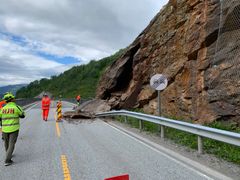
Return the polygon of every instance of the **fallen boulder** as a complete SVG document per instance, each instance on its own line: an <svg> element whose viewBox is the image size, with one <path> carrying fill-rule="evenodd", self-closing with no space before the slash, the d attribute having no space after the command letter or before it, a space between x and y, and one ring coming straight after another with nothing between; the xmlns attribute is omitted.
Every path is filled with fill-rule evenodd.
<svg viewBox="0 0 240 180"><path fill-rule="evenodd" d="M93 119L97 116L95 116L96 113L110 111L111 109L111 107L103 100L96 99L85 102L78 107L74 107L73 111L68 111L63 114L63 118L68 120L73 119Z"/></svg>

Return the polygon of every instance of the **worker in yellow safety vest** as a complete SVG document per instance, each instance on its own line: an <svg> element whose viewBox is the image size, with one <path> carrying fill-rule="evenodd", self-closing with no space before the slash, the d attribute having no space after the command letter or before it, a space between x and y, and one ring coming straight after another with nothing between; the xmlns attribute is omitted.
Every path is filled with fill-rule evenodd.
<svg viewBox="0 0 240 180"><path fill-rule="evenodd" d="M2 121L2 134L4 139L4 143L6 152L6 156L4 164L6 166L12 165L11 164L14 162L10 159L12 158L12 154L14 150L15 144L17 140L20 127L19 118L24 118L25 116L25 114L21 107L17 106L15 102L15 98L13 94L9 93L8 93L4 95L4 100L5 100L7 104L0 110L0 118Z"/></svg>

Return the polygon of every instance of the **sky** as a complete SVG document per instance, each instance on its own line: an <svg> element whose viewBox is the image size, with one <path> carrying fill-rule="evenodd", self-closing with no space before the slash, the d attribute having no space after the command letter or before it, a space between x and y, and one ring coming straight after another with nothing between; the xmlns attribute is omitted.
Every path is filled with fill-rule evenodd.
<svg viewBox="0 0 240 180"><path fill-rule="evenodd" d="M123 0L119 1L113 0L20 0L0 0L0 87L8 85L27 83L43 78L47 78L60 73L74 66L88 63L92 59L98 60L114 53L120 49L128 46L140 34L153 18L169 0Z"/></svg>

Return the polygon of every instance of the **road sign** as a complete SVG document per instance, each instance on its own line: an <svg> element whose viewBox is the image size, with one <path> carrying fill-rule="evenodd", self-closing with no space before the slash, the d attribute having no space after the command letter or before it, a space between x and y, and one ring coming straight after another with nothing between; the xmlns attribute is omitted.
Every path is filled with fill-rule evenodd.
<svg viewBox="0 0 240 180"><path fill-rule="evenodd" d="M153 78L150 79L150 83L151 87L155 89L156 90L160 90L158 91L165 89L167 86L168 82L167 77L162 74L157 74L151 77Z"/></svg>

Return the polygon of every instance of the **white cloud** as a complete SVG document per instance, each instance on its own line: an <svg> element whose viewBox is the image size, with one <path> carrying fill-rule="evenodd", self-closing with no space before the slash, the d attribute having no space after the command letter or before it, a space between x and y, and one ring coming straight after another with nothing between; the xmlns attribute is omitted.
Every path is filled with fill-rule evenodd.
<svg viewBox="0 0 240 180"><path fill-rule="evenodd" d="M22 47L4 40L0 40L0 65L1 63L0 70L0 86L2 86L11 84L28 83L32 81L37 79L50 77L51 75L58 74L71 67L71 66L62 65L62 64L44 59L37 56L32 55L27 52L25 48L22 48Z"/></svg>

